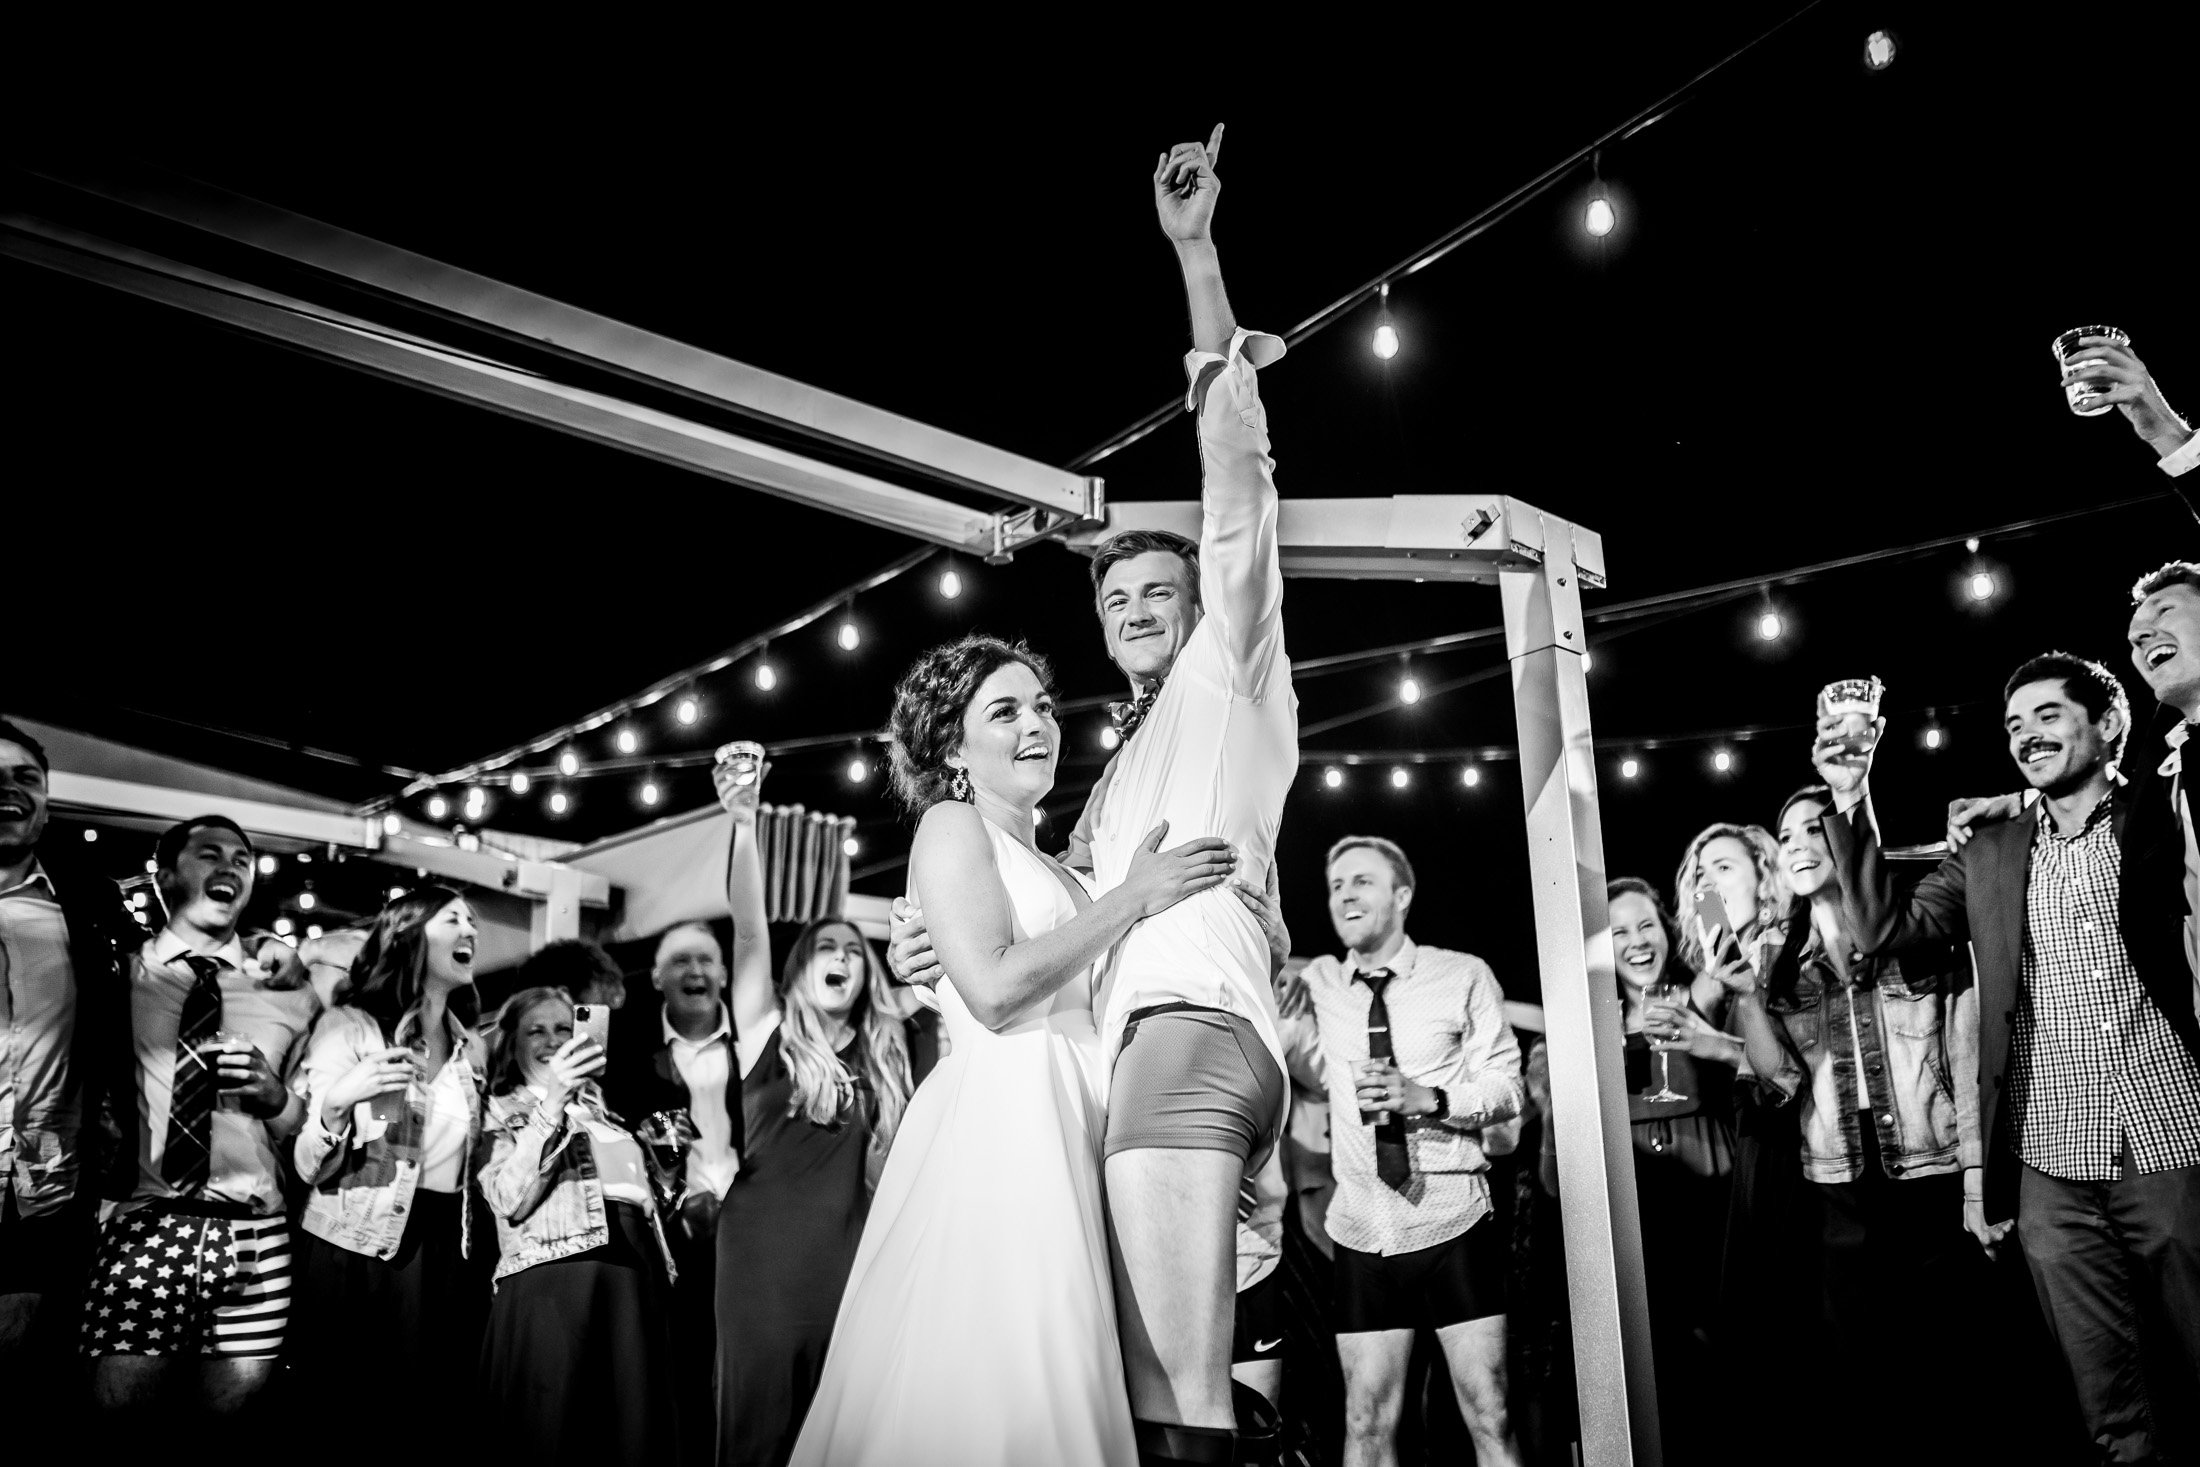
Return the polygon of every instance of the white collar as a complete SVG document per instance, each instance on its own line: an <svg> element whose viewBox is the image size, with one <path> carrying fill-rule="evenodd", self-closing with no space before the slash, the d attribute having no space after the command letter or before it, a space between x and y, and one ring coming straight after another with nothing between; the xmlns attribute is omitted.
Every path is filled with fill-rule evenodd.
<svg viewBox="0 0 2200 1467"><path fill-rule="evenodd" d="M186 954L196 954L213 958L241 972L246 962L241 938L235 934L225 943L211 950L197 948L173 929L164 927L150 942L151 963L167 967Z"/></svg>
<svg viewBox="0 0 2200 1467"><path fill-rule="evenodd" d="M720 1039L731 1040L730 1016L726 1005L721 1001L718 1007L718 1020L716 1026L709 1034L698 1040L691 1040L678 1033L670 1021L669 1008L661 1010L661 1018L663 1038L667 1044L679 1044L694 1048L700 1048Z"/></svg>
<svg viewBox="0 0 2200 1467"><path fill-rule="evenodd" d="M1412 976L1418 951L1417 944L1408 936L1389 962L1383 965L1397 980ZM1359 965L1359 955L1348 950L1344 967L1344 975L1348 984L1363 971Z"/></svg>
<svg viewBox="0 0 2200 1467"><path fill-rule="evenodd" d="M50 875L44 867L41 860L35 856L23 880L15 885L0 891L0 897L22 892L43 884L49 897L58 900L58 892Z"/></svg>

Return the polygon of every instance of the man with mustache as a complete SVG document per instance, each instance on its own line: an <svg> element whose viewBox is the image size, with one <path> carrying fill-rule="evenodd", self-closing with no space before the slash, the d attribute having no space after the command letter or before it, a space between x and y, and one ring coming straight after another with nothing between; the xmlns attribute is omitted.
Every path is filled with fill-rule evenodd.
<svg viewBox="0 0 2200 1467"><path fill-rule="evenodd" d="M2142 885L2139 800L2115 772L2131 723L2123 685L2101 665L2058 651L2020 666L2005 687L2005 732L2021 777L2039 796L2033 813L1979 829L1905 900L1898 899L1867 791L1877 729L1852 747L1835 715L1820 719L1813 759L1837 798L1824 833L1841 874L1847 919L1864 953L1897 952L1925 942L1971 942L1977 979L1951 1002L1951 1044L1959 1084L1977 1084L1985 1165L1964 1175L1966 1227L1990 1250L2015 1228L2037 1293L2070 1371L2089 1434L2107 1462L2154 1461L2157 1441L2146 1377L2200 1386L2200 1030L2178 936Z"/></svg>
<svg viewBox="0 0 2200 1467"><path fill-rule="evenodd" d="M284 1084L300 1057L318 1005L310 989L271 987L239 938L239 923L252 897L256 854L244 831L225 816L187 819L162 834L155 852L155 884L168 916L165 928L139 948L129 972L130 1033L135 1060L134 1171L120 1205L106 1223L88 1280L83 1351L92 1358L94 1398L123 1445L143 1449L179 1424L157 1409L180 1397L206 1418L236 1418L272 1379L288 1323L291 1263L279 1151L305 1119L305 1102Z"/></svg>
<svg viewBox="0 0 2200 1467"><path fill-rule="evenodd" d="M144 939L115 885L46 843L50 765L41 742L13 723L0 719L0 1379L32 1401L63 1385L58 1376L93 1235L99 1164L89 1153L110 1083L127 1068L126 1006L121 957Z"/></svg>

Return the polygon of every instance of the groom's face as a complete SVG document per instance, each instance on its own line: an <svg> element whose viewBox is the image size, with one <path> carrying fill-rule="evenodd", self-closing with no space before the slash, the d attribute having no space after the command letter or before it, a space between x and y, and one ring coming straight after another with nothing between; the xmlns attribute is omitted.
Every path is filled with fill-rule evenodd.
<svg viewBox="0 0 2200 1467"><path fill-rule="evenodd" d="M1117 562L1107 569L1099 592L1099 609L1110 658L1132 679L1150 683L1164 678L1200 619L1200 607L1192 589L1191 571L1180 555L1157 549Z"/></svg>

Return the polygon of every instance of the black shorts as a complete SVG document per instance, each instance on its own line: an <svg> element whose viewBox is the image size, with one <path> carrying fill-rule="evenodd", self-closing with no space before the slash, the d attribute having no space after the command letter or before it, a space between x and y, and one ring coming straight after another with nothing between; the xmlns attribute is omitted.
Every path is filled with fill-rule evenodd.
<svg viewBox="0 0 2200 1467"><path fill-rule="evenodd" d="M1231 1363L1236 1364L1281 1360L1284 1333L1281 1294L1281 1260L1262 1280L1236 1294Z"/></svg>
<svg viewBox="0 0 2200 1467"><path fill-rule="evenodd" d="M1485 1217L1458 1237L1425 1249L1389 1256L1361 1252L1339 1245L1335 1249L1335 1328L1338 1334L1438 1328L1503 1313L1508 1242L1492 1218Z"/></svg>

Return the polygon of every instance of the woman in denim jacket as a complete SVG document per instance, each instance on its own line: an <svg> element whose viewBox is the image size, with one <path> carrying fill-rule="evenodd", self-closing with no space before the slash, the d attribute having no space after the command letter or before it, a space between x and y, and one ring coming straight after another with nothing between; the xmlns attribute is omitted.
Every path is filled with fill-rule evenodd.
<svg viewBox="0 0 2200 1467"><path fill-rule="evenodd" d="M1743 963L1718 970L1732 989L1745 1043L1743 1075L1776 1103L1799 1106L1802 1172L1816 1198L1824 1322L1837 1357L1859 1363L1900 1358L1944 1328L1954 1300L1949 1287L1974 1260L1975 1251L1963 1226L1962 1170L1981 1161L1975 1092L1951 1083L1957 1029L1944 1021L1951 955L1911 954L1905 962L1860 956L1842 914L1840 884L1822 828L1833 797L1824 786L1810 786L1788 798L1778 822L1783 865L1796 898L1783 943L1762 984Z"/></svg>
<svg viewBox="0 0 2200 1467"><path fill-rule="evenodd" d="M654 1152L604 1107L596 1081L606 1054L590 1036L575 1037L573 1005L562 989L536 987L517 994L504 1005L492 1040L487 1162L479 1180L497 1224L500 1256L482 1365L487 1418L500 1421L500 1443L528 1463L649 1463L670 1458L675 1443L669 1314L674 1266L659 1216L674 1194Z"/></svg>
<svg viewBox="0 0 2200 1467"><path fill-rule="evenodd" d="M309 1115L293 1146L297 1171L308 1184L295 1277L299 1302L291 1348L304 1378L319 1383L350 1381L402 1361L407 1374L438 1381L471 1381L477 1367L488 1282L470 1247L470 1194L480 1126L481 1071L471 1024L477 1010L471 971L477 934L471 908L455 891L433 885L418 888L383 908L338 993L342 1004L325 1012L312 1032L302 1070ZM458 1396L431 1396L448 1402L441 1424L463 1432L468 1423Z"/></svg>

